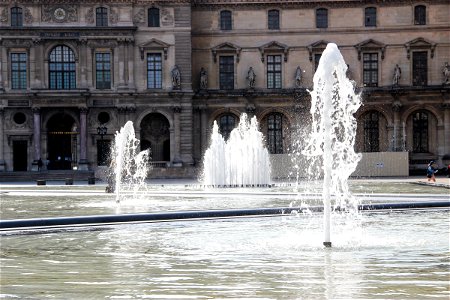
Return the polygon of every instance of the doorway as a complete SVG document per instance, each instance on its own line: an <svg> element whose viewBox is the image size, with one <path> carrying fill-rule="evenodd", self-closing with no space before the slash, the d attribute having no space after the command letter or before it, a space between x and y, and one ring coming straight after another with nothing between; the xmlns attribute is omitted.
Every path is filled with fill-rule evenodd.
<svg viewBox="0 0 450 300"><path fill-rule="evenodd" d="M27 171L28 159L27 160L28 152L28 145L27 141L21 140L16 140L18 141L13 141L13 171Z"/></svg>
<svg viewBox="0 0 450 300"><path fill-rule="evenodd" d="M70 115L63 113L58 113L50 118L47 124L48 142L47 140L48 158L48 170L70 170L76 162L77 136L76 128L74 119Z"/></svg>

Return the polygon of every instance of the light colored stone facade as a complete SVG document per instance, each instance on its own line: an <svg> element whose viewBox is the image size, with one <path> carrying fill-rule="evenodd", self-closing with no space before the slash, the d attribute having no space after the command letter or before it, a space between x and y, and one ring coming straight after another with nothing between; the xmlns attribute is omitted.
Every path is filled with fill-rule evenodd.
<svg viewBox="0 0 450 300"><path fill-rule="evenodd" d="M207 146L212 121L231 115L237 122L242 112L257 116L264 134L268 135L268 120L275 114L282 116L282 145L278 150L285 154L292 150L292 141L302 134L296 128L306 128L309 118L309 97L316 60L328 42L337 43L349 67L349 74L362 94L363 105L357 114L358 126L357 151L367 151L366 115L377 112L378 151L409 151L410 169L421 168L428 159L435 159L446 164L450 154L450 86L445 84L442 69L445 63L450 61L450 36L449 5L447 1L257 1L169 0L163 1L80 1L76 3L64 1L0 1L0 171L36 170L38 159L57 160L59 143L67 142L71 145L61 146L70 164L61 165L53 164L53 168L73 168L95 170L99 163L100 143L113 140L114 134L128 120L133 121L137 136L147 146L152 145L155 166L175 169L169 174L194 174L186 171L200 165L203 151ZM60 90L50 89L49 58L51 51L58 45L68 46L75 55L76 88ZM96 89L96 53L109 53L111 58L111 88ZM26 53L26 88L12 89L11 53ZM149 88L147 55L157 53L161 58L161 88ZM220 89L220 61L223 56L233 56L233 89ZM366 53L377 54L377 85L364 87L364 57ZM268 88L268 57L281 56L281 87ZM426 53L426 84L415 84L413 79L415 52ZM317 8L326 8L328 13L327 28L316 28L316 12ZM426 8L426 25L414 25L414 11L417 4ZM365 27L365 10L368 6L376 8L376 26ZM12 7L22 8L22 27L11 26L11 11ZM268 29L268 13L271 9L279 12L279 29ZM221 30L220 15L225 9L231 12L231 30ZM107 26L96 26L96 12L99 7L107 8ZM150 8L158 8L160 26L148 27ZM181 87L173 87L171 72L176 64L181 72ZM427 120L419 135L415 131L418 123L412 119L423 112ZM251 66L256 74L255 86L249 89L246 75ZM397 63L402 71L398 85L393 85L393 71ZM200 89L200 68L207 72L207 86ZM300 87L294 81L298 66L303 70ZM417 151L416 140L425 140L424 151ZM101 137L96 130L102 126L107 126L107 134Z"/></svg>

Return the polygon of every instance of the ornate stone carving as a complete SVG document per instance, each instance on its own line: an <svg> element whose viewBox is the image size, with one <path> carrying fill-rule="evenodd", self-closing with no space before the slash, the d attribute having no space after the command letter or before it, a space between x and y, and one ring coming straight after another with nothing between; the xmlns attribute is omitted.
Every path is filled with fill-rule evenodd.
<svg viewBox="0 0 450 300"><path fill-rule="evenodd" d="M110 24L117 24L119 17L117 10L113 8L111 8L109 12L109 20Z"/></svg>
<svg viewBox="0 0 450 300"><path fill-rule="evenodd" d="M200 89L207 89L207 71L202 67L200 71Z"/></svg>
<svg viewBox="0 0 450 300"><path fill-rule="evenodd" d="M58 23L73 22L78 22L78 13L76 5L53 5L51 6L42 6L42 22L54 22Z"/></svg>
<svg viewBox="0 0 450 300"><path fill-rule="evenodd" d="M166 8L162 8L161 11L161 17L162 25L164 26L168 26L173 25L174 19L173 15L172 15L170 10Z"/></svg>
<svg viewBox="0 0 450 300"><path fill-rule="evenodd" d="M393 100L392 106L392 110L395 112L399 112L401 109L403 105L399 100L395 100L394 102Z"/></svg>
<svg viewBox="0 0 450 300"><path fill-rule="evenodd" d="M181 74L179 69L177 65L175 65L171 72L172 80L172 85L173 89L180 89L181 87Z"/></svg>
<svg viewBox="0 0 450 300"><path fill-rule="evenodd" d="M444 65L443 68L442 72L443 74L443 84L445 85L449 85L450 83L450 65L446 61Z"/></svg>
<svg viewBox="0 0 450 300"><path fill-rule="evenodd" d="M399 81L401 77L401 69L398 65L397 63L394 69L393 76L393 84L394 86L398 86L399 85Z"/></svg>
<svg viewBox="0 0 450 300"><path fill-rule="evenodd" d="M9 12L7 7L6 7L4 8L3 8L0 14L0 22L5 23L7 23L9 19Z"/></svg>
<svg viewBox="0 0 450 300"><path fill-rule="evenodd" d="M139 9L137 13L133 16L133 23L134 25L138 25L144 23L145 21L145 11L142 7L141 9Z"/></svg>
<svg viewBox="0 0 450 300"><path fill-rule="evenodd" d="M30 8L24 8L23 11L24 15L23 19L25 24L31 24L33 21L33 17L30 10L28 9Z"/></svg>
<svg viewBox="0 0 450 300"><path fill-rule="evenodd" d="M118 46L118 44L117 40L99 39L97 40L88 40L87 45L88 47L93 48L114 48Z"/></svg>
<svg viewBox="0 0 450 300"><path fill-rule="evenodd" d="M7 48L14 47L18 47L29 48L33 45L33 41L30 39L5 39L2 44L3 46Z"/></svg>
<svg viewBox="0 0 450 300"><path fill-rule="evenodd" d="M301 86L303 76L303 72L300 66L298 66L295 73L295 86L296 88L300 88Z"/></svg>
<svg viewBox="0 0 450 300"><path fill-rule="evenodd" d="M91 24L93 24L95 20L94 9L95 8L91 7L87 10L85 17L85 19L86 23Z"/></svg>
<svg viewBox="0 0 450 300"><path fill-rule="evenodd" d="M255 73L252 67L250 67L247 73L247 78L246 76L248 87L249 88L251 89L255 87L256 74Z"/></svg>

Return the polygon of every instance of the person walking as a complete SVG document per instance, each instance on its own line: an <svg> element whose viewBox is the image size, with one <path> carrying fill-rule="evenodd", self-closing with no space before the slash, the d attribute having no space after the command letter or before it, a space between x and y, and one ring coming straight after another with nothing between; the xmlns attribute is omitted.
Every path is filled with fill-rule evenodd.
<svg viewBox="0 0 450 300"><path fill-rule="evenodd" d="M427 174L428 182L436 182L435 175L438 171L434 166L435 162L433 159L428 165L427 170Z"/></svg>

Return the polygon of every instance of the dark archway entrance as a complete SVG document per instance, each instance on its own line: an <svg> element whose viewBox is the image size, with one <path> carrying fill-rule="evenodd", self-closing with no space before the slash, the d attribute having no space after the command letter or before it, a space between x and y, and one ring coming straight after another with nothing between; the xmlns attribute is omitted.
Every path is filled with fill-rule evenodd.
<svg viewBox="0 0 450 300"><path fill-rule="evenodd" d="M28 142L24 140L15 140L17 141L13 141L13 171L27 171L27 167L28 161L27 156Z"/></svg>
<svg viewBox="0 0 450 300"><path fill-rule="evenodd" d="M76 121L69 115L64 113L58 113L50 118L47 124L48 142L47 146L48 158L48 170L67 170L72 169L73 165L76 164L77 159L76 155L77 143Z"/></svg>
<svg viewBox="0 0 450 300"><path fill-rule="evenodd" d="M157 113L151 113L144 117L141 123L141 150L151 148L151 160L155 162L170 161L170 130L169 132L170 125L166 117L161 114Z"/></svg>

